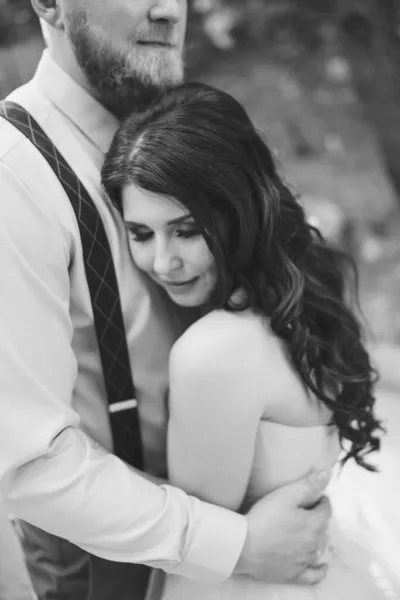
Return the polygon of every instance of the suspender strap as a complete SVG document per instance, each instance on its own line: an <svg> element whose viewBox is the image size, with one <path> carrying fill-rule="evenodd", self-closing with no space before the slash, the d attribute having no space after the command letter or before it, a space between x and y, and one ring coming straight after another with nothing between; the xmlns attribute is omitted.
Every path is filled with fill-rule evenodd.
<svg viewBox="0 0 400 600"><path fill-rule="evenodd" d="M22 132L41 153L47 161L62 185L73 207L79 227L82 244L86 276L89 288L105 386L110 409L110 416L114 442L114 451L121 458L139 469L143 469L143 454L135 392L118 287L113 261L106 233L99 213L87 191L66 161L42 129L26 110L17 104L9 101L2 101L0 105L0 115Z"/></svg>

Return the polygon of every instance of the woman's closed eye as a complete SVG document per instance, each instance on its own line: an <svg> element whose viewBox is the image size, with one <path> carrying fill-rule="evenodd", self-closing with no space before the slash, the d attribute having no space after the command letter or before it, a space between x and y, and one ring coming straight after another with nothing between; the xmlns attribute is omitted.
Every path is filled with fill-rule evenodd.
<svg viewBox="0 0 400 600"><path fill-rule="evenodd" d="M152 238L154 234L151 230L147 230L132 228L128 228L129 237L134 241L140 243L144 243L148 241Z"/></svg>
<svg viewBox="0 0 400 600"><path fill-rule="evenodd" d="M130 227L129 226L128 230L130 238L134 241L138 243L144 243L149 241L153 238L154 234L153 230ZM184 239L190 239L201 235L200 231L194 226L188 227L181 227L174 230L172 234L173 236Z"/></svg>
<svg viewBox="0 0 400 600"><path fill-rule="evenodd" d="M194 226L189 226L185 227L179 228L175 230L174 235L181 238L188 239L201 235L201 232Z"/></svg>

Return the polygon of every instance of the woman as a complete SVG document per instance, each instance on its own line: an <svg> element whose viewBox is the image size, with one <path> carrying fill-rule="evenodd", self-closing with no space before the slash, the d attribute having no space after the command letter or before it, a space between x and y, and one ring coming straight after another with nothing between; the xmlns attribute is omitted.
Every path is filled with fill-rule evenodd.
<svg viewBox="0 0 400 600"><path fill-rule="evenodd" d="M130 117L115 136L102 172L104 188L125 218L134 260L180 307L200 307L203 316L192 325L175 344L170 357L170 418L168 428L168 464L170 481L201 498L238 511L262 495L302 476L313 468L333 468L341 447L343 464L352 458L361 467L372 469L367 454L379 449L380 424L374 415L374 376L355 316L345 303L344 256L325 245L318 231L307 223L302 209L278 175L271 153L253 126L242 106L227 94L200 84L189 84L170 90L143 114ZM265 585L239 575L220 585L203 584L167 575L163 600L351 599L369 600L393 597L395 583L383 558L372 551L353 522L334 526L325 559L331 563L326 580L313 589L294 585ZM370 574L372 559L379 577Z"/></svg>

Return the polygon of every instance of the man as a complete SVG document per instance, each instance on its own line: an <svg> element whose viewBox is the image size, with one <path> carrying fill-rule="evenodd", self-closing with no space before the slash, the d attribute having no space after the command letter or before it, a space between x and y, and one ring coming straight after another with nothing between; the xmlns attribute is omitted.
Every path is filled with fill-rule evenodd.
<svg viewBox="0 0 400 600"><path fill-rule="evenodd" d="M66 194L41 154L11 124L0 118L0 271L2 279L0 293L0 391L2 399L0 442L0 482L10 510L24 521L24 541L33 579L40 600L56 598L86 599L89 594L84 550L103 559L101 573L108 573L101 584L91 581L92 598L130 599L132 591L117 563L143 563L192 578L218 582L234 573L246 573L265 581L288 581L298 578L305 583L316 583L325 575L325 566L319 564L330 510L326 499L319 501L328 477L324 472L269 495L243 516L203 503L174 488L149 482L113 455L107 404L77 223ZM104 224L115 264L139 406L146 470L154 475L164 477L165 421L155 417L166 398L168 354L181 329L173 309L150 283L142 279L132 263L122 221L99 186L102 160L122 117L148 103L159 90L182 81L183 72L182 58L186 23L186 0L31 0L40 19L47 47L34 79L9 97L28 110L66 159L91 195ZM62 544L61 537L75 544Z"/></svg>

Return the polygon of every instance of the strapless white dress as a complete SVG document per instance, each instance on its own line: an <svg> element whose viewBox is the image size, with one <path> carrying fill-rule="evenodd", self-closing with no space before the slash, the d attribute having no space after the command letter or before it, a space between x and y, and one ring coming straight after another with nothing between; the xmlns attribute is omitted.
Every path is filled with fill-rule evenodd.
<svg viewBox="0 0 400 600"><path fill-rule="evenodd" d="M390 526L376 513L368 498L357 486L357 480L354 476L351 465L340 472L335 473L328 490L333 506L334 515L331 526L329 547L326 558L329 563L328 575L325 580L316 586L262 584L246 576L234 576L219 585L210 585L171 575L157 575L164 579L161 594L162 600L369 600L400 599L400 545ZM336 431L326 426L295 427L262 420L259 428L254 462L247 492L248 499L252 501L282 485L296 480L315 468L329 468L336 463L339 451Z"/></svg>

